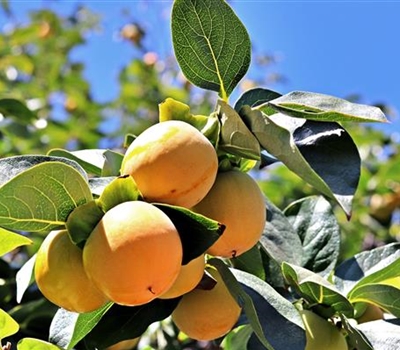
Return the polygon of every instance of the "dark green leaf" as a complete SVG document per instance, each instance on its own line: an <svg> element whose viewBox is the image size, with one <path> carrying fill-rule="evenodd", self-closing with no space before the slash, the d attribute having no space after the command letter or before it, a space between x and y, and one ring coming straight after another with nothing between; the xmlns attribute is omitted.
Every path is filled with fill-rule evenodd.
<svg viewBox="0 0 400 350"><path fill-rule="evenodd" d="M308 92L294 91L269 102L269 105L279 112L295 117L313 120L326 121L337 121L380 122L388 122L382 111L376 107L352 103L343 99L338 98L327 95Z"/></svg>
<svg viewBox="0 0 400 350"><path fill-rule="evenodd" d="M154 322L162 320L171 315L180 299L156 299L144 305L132 307L127 307L114 304L96 325L90 333L85 337L85 343L89 349L103 349L120 341L138 337Z"/></svg>
<svg viewBox="0 0 400 350"><path fill-rule="evenodd" d="M400 320L398 317L397 319L381 320L370 322L363 323L356 326L356 329L360 331L368 340L372 344L372 349L381 350L395 350L400 348Z"/></svg>
<svg viewBox="0 0 400 350"><path fill-rule="evenodd" d="M286 263L282 263L282 270L287 283L295 289L297 293L310 303L312 305L321 305L328 308L327 313L331 316L337 313L341 313L348 317L353 317L354 311L353 307L349 301L349 300L336 289L335 286L320 276L302 267L293 265Z"/></svg>
<svg viewBox="0 0 400 350"><path fill-rule="evenodd" d="M68 215L77 207L92 200L92 196L87 182L79 172L72 167L64 163L51 161L36 165L22 172L0 187L0 225L8 229L33 232L47 232L64 226Z"/></svg>
<svg viewBox="0 0 400 350"><path fill-rule="evenodd" d="M96 325L109 310L113 305L112 303L108 303L99 309L89 313L81 313L81 314L59 309L53 319L50 328L50 332L49 339L52 343L56 344L64 349L73 349L77 343L83 339Z"/></svg>
<svg viewBox="0 0 400 350"><path fill-rule="evenodd" d="M298 234L301 240L303 247L301 266L327 277L335 266L339 254L340 244L340 227L330 205L322 196L318 197L311 197L299 200L291 204L284 212L294 229Z"/></svg>
<svg viewBox="0 0 400 350"><path fill-rule="evenodd" d="M20 234L19 234L0 228L0 257L20 246L32 244L32 241L28 238Z"/></svg>
<svg viewBox="0 0 400 350"><path fill-rule="evenodd" d="M347 333L347 340L348 344L350 347L350 349L365 350L374 350L368 340L363 333L354 326L349 321L344 315L340 315L341 320L342 322L343 328Z"/></svg>
<svg viewBox="0 0 400 350"><path fill-rule="evenodd" d="M249 273L254 275L263 280L265 280L266 277L261 253L260 249L257 245L252 248L239 256L231 259L231 263L235 268Z"/></svg>
<svg viewBox="0 0 400 350"><path fill-rule="evenodd" d="M185 76L194 84L205 89L217 91L222 99L227 100L227 98L247 71L250 63L251 49L251 43L246 29L230 7L224 0L175 0L171 18L173 44L176 58Z"/></svg>
<svg viewBox="0 0 400 350"><path fill-rule="evenodd" d="M19 101L14 99L8 98L4 98L0 100L0 113L6 117L11 116L16 117L18 121L27 124L33 121L37 117L30 109L26 107L26 105Z"/></svg>
<svg viewBox="0 0 400 350"><path fill-rule="evenodd" d="M188 262L204 253L223 233L225 226L200 214L194 212L188 209L181 207L158 203L154 205L163 211L171 219L178 231L180 236L183 248L183 255L182 264L187 264Z"/></svg>
<svg viewBox="0 0 400 350"><path fill-rule="evenodd" d="M84 244L91 233L103 216L104 212L99 206L96 201L93 200L74 209L68 217L66 224L67 229L72 241L77 245L83 249Z"/></svg>
<svg viewBox="0 0 400 350"><path fill-rule="evenodd" d="M372 250L359 253L352 258L345 261L337 267L334 277L334 282L337 287L343 294L347 294L357 283L365 277L390 265L400 256L400 243L393 243L385 246L376 248Z"/></svg>
<svg viewBox="0 0 400 350"><path fill-rule="evenodd" d="M306 126L298 132L295 139L293 134L296 130L305 125L305 120L291 118L281 114L275 114L269 117L257 110L253 110L245 105L241 110L241 116L266 151L280 160L291 170L326 196L335 200L343 209L349 217L351 213L351 203L358 181L351 171L349 179L345 177L343 182L343 173L348 168L342 169L349 154L344 153L342 142L347 146L353 144L347 133L337 125L322 123L326 126L317 127L315 132L313 127ZM322 159L325 163L323 168L317 161ZM338 169L335 165L336 159L340 160ZM322 150L321 155L317 156L316 150ZM296 143L296 138L301 147L301 152ZM327 154L328 148L332 146L331 153ZM350 148L350 155L354 155L353 148ZM313 150L313 154L309 151L308 149ZM329 159L329 166L326 164Z"/></svg>
<svg viewBox="0 0 400 350"><path fill-rule="evenodd" d="M245 105L252 107L255 107L263 105L272 100L277 98L282 95L274 91L262 88L255 88L245 92L238 100L235 104L234 108L238 113L241 108ZM268 115L276 113L274 109L273 109L267 105L261 110Z"/></svg>
<svg viewBox="0 0 400 350"><path fill-rule="evenodd" d="M221 130L219 144L219 149L227 152L231 154L250 159L256 160L260 160L260 146L257 140L247 127L235 110L222 100L218 101L219 111L219 116L221 124Z"/></svg>

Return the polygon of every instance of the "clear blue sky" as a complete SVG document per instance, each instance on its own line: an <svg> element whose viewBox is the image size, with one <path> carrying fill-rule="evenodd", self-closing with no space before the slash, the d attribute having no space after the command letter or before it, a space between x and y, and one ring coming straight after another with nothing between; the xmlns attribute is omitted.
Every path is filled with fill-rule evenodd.
<svg viewBox="0 0 400 350"><path fill-rule="evenodd" d="M280 61L265 72L257 71L254 64L250 69L248 77L275 71L289 79L284 83L268 86L278 92L285 93L295 90L302 90L323 93L339 97L344 97L354 93L362 96L362 102L368 104L382 102L391 105L400 113L400 46L399 42L400 26L400 1L370 0L360 1L315 1L232 0L231 5L248 30L254 47L257 52L276 53L281 57ZM149 0L127 1L25 1L11 0L11 7L20 21L24 20L27 10L48 7L62 14L68 14L80 2L102 16L103 34L89 36L87 45L73 52L73 58L86 62L86 75L93 85L93 96L101 101L113 98L117 93L116 77L119 70L136 54L132 46L120 41L116 40L116 34L123 23L131 19L143 22L149 34L146 44L150 49L160 52L162 56L172 52L169 28L169 15L172 1L153 1ZM398 114L389 128L400 132L400 116ZM130 15L122 15L122 9L129 9ZM4 18L0 17L0 24L4 23Z"/></svg>

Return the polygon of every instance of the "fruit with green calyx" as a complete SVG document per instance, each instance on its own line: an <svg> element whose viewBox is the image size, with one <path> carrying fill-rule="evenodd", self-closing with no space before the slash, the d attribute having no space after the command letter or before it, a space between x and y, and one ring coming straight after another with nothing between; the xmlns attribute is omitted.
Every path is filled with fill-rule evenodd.
<svg viewBox="0 0 400 350"><path fill-rule="evenodd" d="M129 201L120 204L107 211L90 235L83 249L83 261L86 272L95 285L112 301L118 304L132 306L145 304L158 297L171 287L178 275L181 267L183 253L179 234L172 222L166 214L151 204L140 201Z"/></svg>
<svg viewBox="0 0 400 350"><path fill-rule="evenodd" d="M99 308L107 302L106 296L98 289L95 286L88 277L84 269L82 257L82 250L75 245L71 240L68 234L67 230L51 231L44 240L37 253L34 270L35 278L38 287L44 296L50 301L58 306L70 311L81 313L93 311Z"/></svg>
<svg viewBox="0 0 400 350"><path fill-rule="evenodd" d="M170 120L153 125L147 129L134 140L128 148L122 162L121 169L121 175L131 175L135 181L144 199L149 202L158 202L191 208L204 198L214 183L218 168L218 159L215 149L206 137L198 130L186 122L175 120Z"/></svg>

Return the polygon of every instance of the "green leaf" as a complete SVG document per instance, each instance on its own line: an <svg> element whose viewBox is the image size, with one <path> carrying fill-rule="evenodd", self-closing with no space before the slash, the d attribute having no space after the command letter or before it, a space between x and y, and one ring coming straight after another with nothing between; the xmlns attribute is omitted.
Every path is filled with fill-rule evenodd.
<svg viewBox="0 0 400 350"><path fill-rule="evenodd" d="M371 345L368 340L363 333L359 330L351 323L349 321L344 315L340 315L341 321L342 321L343 329L347 332L347 336L346 338L350 349L365 350L374 350L374 349Z"/></svg>
<svg viewBox="0 0 400 350"><path fill-rule="evenodd" d="M2 339L6 338L18 332L19 328L18 324L11 316L7 314L4 310L0 309L0 344Z"/></svg>
<svg viewBox="0 0 400 350"><path fill-rule="evenodd" d="M36 155L28 155L24 156L16 156L4 158L0 159L0 185L1 185L10 180L19 174L27 170L36 165L43 163L57 162L61 162L74 168L87 180L87 175L83 168L79 164L74 161L61 157L55 157Z"/></svg>
<svg viewBox="0 0 400 350"><path fill-rule="evenodd" d="M108 311L85 338L85 344L90 349L103 349L120 341L138 337L144 333L151 323L162 320L171 315L180 299L176 298L174 299L156 299L146 304L140 306L130 307L122 306L115 304ZM104 336L106 333L107 337Z"/></svg>
<svg viewBox="0 0 400 350"><path fill-rule="evenodd" d="M306 124L305 120L291 118L281 114L275 114L269 117L257 110L253 110L245 105L241 110L241 116L266 151L280 160L291 170L326 196L336 201L349 217L351 213L351 202L358 183L359 171L359 157L357 149L346 131L337 124L333 123ZM348 169L349 163L352 168Z"/></svg>
<svg viewBox="0 0 400 350"><path fill-rule="evenodd" d="M362 252L345 261L337 267L333 280L336 286L342 293L346 295L365 277L385 268L385 267L389 266L400 257L400 243L393 243L380 247L379 247L369 251Z"/></svg>
<svg viewBox="0 0 400 350"><path fill-rule="evenodd" d="M308 92L295 91L268 102L268 104L279 112L286 114L293 117L302 118L311 120L330 121L377 122L388 122L382 111L376 107L352 103L343 99L338 98L327 95Z"/></svg>
<svg viewBox="0 0 400 350"><path fill-rule="evenodd" d="M254 247L237 257L230 259L232 264L235 268L252 274L260 279L265 280L266 276L265 271L263 265L262 255L259 247L256 244Z"/></svg>
<svg viewBox="0 0 400 350"><path fill-rule="evenodd" d="M107 186L118 177L112 176L109 177L102 177L90 178L89 181L89 186L93 196L100 197L106 187Z"/></svg>
<svg viewBox="0 0 400 350"><path fill-rule="evenodd" d="M321 305L325 308L328 307L326 311L327 315L322 315L325 316L330 317L336 313L340 314L341 313L348 317L353 317L354 311L353 307L349 301L349 300L336 289L335 286L320 276L302 267L293 265L288 263L282 263L282 270L287 283L295 289L297 293L310 303L312 305Z"/></svg>
<svg viewBox="0 0 400 350"><path fill-rule="evenodd" d="M18 271L16 274L16 300L19 304L20 303L24 294L28 288L29 286L33 281L33 275L34 267L36 259L36 254L34 254Z"/></svg>
<svg viewBox="0 0 400 350"><path fill-rule="evenodd" d="M226 101L231 92L246 73L250 64L251 52L251 43L245 27L227 3L223 0L175 0L172 11L171 23L173 44L176 58L184 74L193 84L205 89L217 91L222 99Z"/></svg>
<svg viewBox="0 0 400 350"><path fill-rule="evenodd" d="M397 317L400 318L400 291L397 287L385 284L375 283L365 284L356 288L350 293L348 297L350 302L354 303L361 302L368 302L376 305Z"/></svg>
<svg viewBox="0 0 400 350"><path fill-rule="evenodd" d="M32 244L32 241L28 238L20 234L15 233L7 230L0 227L0 257L20 246Z"/></svg>
<svg viewBox="0 0 400 350"><path fill-rule="evenodd" d="M285 209L285 214L300 238L303 245L301 266L310 270L323 276L328 276L336 265L340 247L340 228L331 206L322 196L315 196L302 199L295 202Z"/></svg>
<svg viewBox="0 0 400 350"><path fill-rule="evenodd" d="M97 202L100 208L105 212L106 212L117 205L127 201L135 201L142 197L132 176L125 176L117 177L105 187L100 197Z"/></svg>
<svg viewBox="0 0 400 350"><path fill-rule="evenodd" d="M380 320L376 321L363 323L356 326L356 329L360 331L368 340L371 344L372 349L392 350L400 348L400 319L398 318L396 319Z"/></svg>
<svg viewBox="0 0 400 350"><path fill-rule="evenodd" d="M52 343L56 344L64 349L73 349L77 343L81 341L96 325L100 320L109 310L113 304L112 303L108 303L99 309L89 313L76 313L61 309L58 310L53 319L50 328L50 332L49 339Z"/></svg>
<svg viewBox="0 0 400 350"><path fill-rule="evenodd" d="M60 350L60 348L59 347L55 345L42 340L31 338L25 338L21 340L20 340L17 345L17 350Z"/></svg>
<svg viewBox="0 0 400 350"><path fill-rule="evenodd" d="M222 349L229 350L240 350L247 349L247 344L250 338L253 333L252 327L248 325L244 325L237 327L231 331L226 335L221 343Z"/></svg>
<svg viewBox="0 0 400 350"><path fill-rule="evenodd" d="M104 162L103 168L101 174L102 177L113 176L118 176L120 173L121 164L123 159L124 155L118 152L113 151L109 150L107 150L103 152Z"/></svg>
<svg viewBox="0 0 400 350"><path fill-rule="evenodd" d="M255 160L260 160L260 146L258 141L251 132L235 110L222 100L218 100L218 109L221 126L220 139L218 149L237 156Z"/></svg>
<svg viewBox="0 0 400 350"><path fill-rule="evenodd" d="M6 117L11 116L16 117L18 121L27 124L31 122L36 119L36 115L28 108L21 102L17 100L9 98L0 99L0 113Z"/></svg>
<svg viewBox="0 0 400 350"><path fill-rule="evenodd" d="M66 224L67 229L72 241L78 246L82 248L93 230L99 222L104 215L104 213L97 203L97 201L92 200L74 209L68 217Z"/></svg>
<svg viewBox="0 0 400 350"><path fill-rule="evenodd" d="M224 262L215 258L208 261L209 264L216 267L231 293L242 307L245 313L246 319L239 323L249 323L252 327L255 334L250 340L248 349L284 349L303 350L305 345L305 337L304 328L297 310L292 303L287 300L268 284L256 277L246 272L234 269L229 269ZM291 334L290 340L285 334Z"/></svg>
<svg viewBox="0 0 400 350"><path fill-rule="evenodd" d="M77 207L93 199L89 187L86 181L79 172L72 167L60 162L45 162L34 166L22 172L0 187L0 225L8 229L23 231L38 232L47 232L64 226L68 215Z"/></svg>
<svg viewBox="0 0 400 350"><path fill-rule="evenodd" d="M154 205L164 212L171 220L174 224L179 233L183 248L183 255L182 264L184 265L205 252L223 233L225 226L218 222L210 219L202 215L185 208L164 204L155 203Z"/></svg>
<svg viewBox="0 0 400 350"><path fill-rule="evenodd" d="M263 112L268 115L276 113L275 110L270 107L267 107L266 103L277 98L282 95L274 91L262 88L255 88L247 91L239 98L235 104L234 108L238 113L242 107L246 105L252 107L254 107L266 105L262 109Z"/></svg>

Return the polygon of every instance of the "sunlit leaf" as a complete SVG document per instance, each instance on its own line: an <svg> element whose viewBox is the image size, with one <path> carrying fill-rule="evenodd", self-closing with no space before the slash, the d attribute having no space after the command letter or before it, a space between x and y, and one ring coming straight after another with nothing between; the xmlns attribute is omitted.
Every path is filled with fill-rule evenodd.
<svg viewBox="0 0 400 350"><path fill-rule="evenodd" d="M377 122L388 122L382 111L376 107L353 103L342 99L323 94L298 91L294 91L269 102L269 105L276 109L277 111L294 117L303 118L311 120L330 121Z"/></svg>
<svg viewBox="0 0 400 350"><path fill-rule="evenodd" d="M246 29L227 3L222 0L175 0L171 18L173 44L176 58L185 76L194 84L205 89L217 91L222 99L226 100L232 91L247 71L250 63L251 45Z"/></svg>
<svg viewBox="0 0 400 350"><path fill-rule="evenodd" d="M20 246L32 244L32 241L28 238L20 234L15 233L7 230L0 227L0 256L2 256Z"/></svg>
<svg viewBox="0 0 400 350"><path fill-rule="evenodd" d="M72 167L60 162L45 162L34 166L25 171L20 173L2 186L0 189L0 225L5 228L22 231L39 232L46 232L64 226L67 218L73 209L93 199L86 181L79 172Z"/></svg>
<svg viewBox="0 0 400 350"><path fill-rule="evenodd" d="M36 254L35 254L19 269L16 275L16 300L19 304L20 303L24 294L28 288L29 286L33 281L33 274L34 266L36 259Z"/></svg>
<svg viewBox="0 0 400 350"><path fill-rule="evenodd" d="M0 309L0 341L5 338L10 336L18 332L19 328L18 324L11 316L7 314L4 310Z"/></svg>
<svg viewBox="0 0 400 350"><path fill-rule="evenodd" d="M17 350L60 350L60 347L57 346L48 342L42 340L31 338L25 338L21 340L20 340L17 345Z"/></svg>

